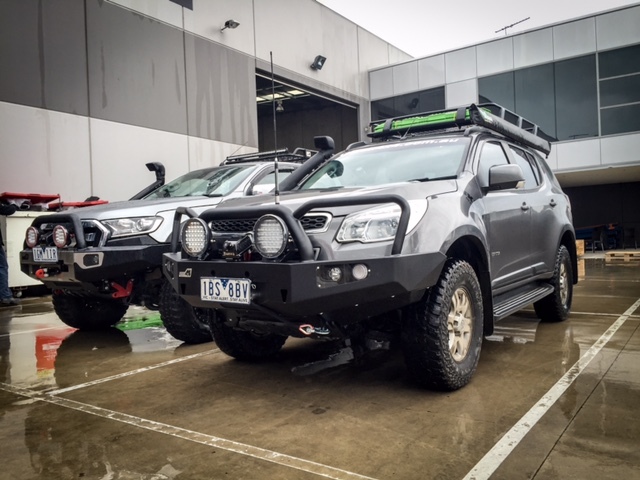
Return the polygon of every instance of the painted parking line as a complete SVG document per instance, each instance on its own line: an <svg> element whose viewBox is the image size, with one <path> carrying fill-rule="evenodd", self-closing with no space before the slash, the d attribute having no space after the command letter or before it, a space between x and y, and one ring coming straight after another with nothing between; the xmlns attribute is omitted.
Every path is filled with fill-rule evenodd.
<svg viewBox="0 0 640 480"><path fill-rule="evenodd" d="M507 457L518 445L525 436L571 385L612 337L635 311L640 305L640 298L624 312L602 335L592 346L542 398L513 426L475 466L464 478L464 480L479 480L488 479L500 466Z"/></svg>
<svg viewBox="0 0 640 480"><path fill-rule="evenodd" d="M51 390L44 392L48 395L57 395L71 391L80 389L107 382L146 372L159 368L174 364L215 353L220 353L219 349L215 348L210 351L203 352L174 359L149 366L102 378L61 389Z"/></svg>
<svg viewBox="0 0 640 480"><path fill-rule="evenodd" d="M162 423L149 420L60 397L44 394L27 389L7 384L0 383L0 389L21 396L104 418L147 430L238 454L327 478L337 480L376 480L370 477L311 461L246 444Z"/></svg>

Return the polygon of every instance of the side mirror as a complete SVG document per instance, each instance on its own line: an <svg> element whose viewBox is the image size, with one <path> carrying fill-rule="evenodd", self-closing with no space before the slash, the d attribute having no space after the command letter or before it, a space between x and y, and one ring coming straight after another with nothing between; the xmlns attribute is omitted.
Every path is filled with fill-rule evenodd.
<svg viewBox="0 0 640 480"><path fill-rule="evenodd" d="M251 195L263 195L271 192L275 189L274 185L268 184L255 184L251 189Z"/></svg>
<svg viewBox="0 0 640 480"><path fill-rule="evenodd" d="M517 188L518 184L524 181L524 176L521 167L515 164L510 164L506 165L498 165L494 166L489 169L489 180L488 191L512 189Z"/></svg>

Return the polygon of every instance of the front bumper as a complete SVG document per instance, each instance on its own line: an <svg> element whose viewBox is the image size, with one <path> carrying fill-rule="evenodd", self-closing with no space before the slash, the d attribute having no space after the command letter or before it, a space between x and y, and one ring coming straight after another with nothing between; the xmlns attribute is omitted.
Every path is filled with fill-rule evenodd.
<svg viewBox="0 0 640 480"><path fill-rule="evenodd" d="M58 250L58 261L54 263L35 261L32 249L26 249L20 252L21 269L23 273L48 285L93 283L102 281L134 276L136 274L160 267L163 253L169 252L169 244L157 244L120 247L87 248L79 250Z"/></svg>
<svg viewBox="0 0 640 480"><path fill-rule="evenodd" d="M357 315L358 311L364 316L370 316L372 309L379 313L397 308L403 303L410 303L409 298L419 295L436 283L446 259L444 254L437 252L428 254L394 255L386 257L341 261L334 260L287 263L206 261L182 259L180 253L168 253L164 255L163 272L177 292L194 307L234 310L253 311L263 317L265 313L274 317L301 318L347 311ZM201 300L201 277L218 277L251 280L250 305L240 305ZM319 280L319 272L327 267L351 265L364 263L369 273L366 279L334 284Z"/></svg>

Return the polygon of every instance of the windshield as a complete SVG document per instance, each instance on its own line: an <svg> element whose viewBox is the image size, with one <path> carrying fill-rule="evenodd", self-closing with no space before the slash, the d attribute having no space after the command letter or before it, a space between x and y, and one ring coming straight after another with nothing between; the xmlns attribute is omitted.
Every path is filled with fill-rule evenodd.
<svg viewBox="0 0 640 480"><path fill-rule="evenodd" d="M315 173L302 185L300 189L316 189L377 186L390 183L412 181L425 181L456 177L461 166L465 150L469 143L469 138L446 138L428 139L403 143L394 143L344 152L332 159Z"/></svg>
<svg viewBox="0 0 640 480"><path fill-rule="evenodd" d="M198 170L190 172L166 184L144 197L146 199L170 198L190 196L223 196L227 195L233 191L249 176L253 169L252 165L237 165L235 166L225 166Z"/></svg>

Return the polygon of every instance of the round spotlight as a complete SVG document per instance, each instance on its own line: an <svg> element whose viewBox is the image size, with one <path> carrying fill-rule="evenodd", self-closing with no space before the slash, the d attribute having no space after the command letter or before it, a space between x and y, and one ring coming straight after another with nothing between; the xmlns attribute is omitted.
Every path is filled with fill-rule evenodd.
<svg viewBox="0 0 640 480"><path fill-rule="evenodd" d="M194 218L186 221L183 227L181 235L182 249L188 255L192 257L198 257L205 253L209 244L210 232L205 222L199 218Z"/></svg>
<svg viewBox="0 0 640 480"><path fill-rule="evenodd" d="M69 237L69 232L64 226L60 225L56 225L53 230L53 239L54 245L58 248L63 248L68 245Z"/></svg>
<svg viewBox="0 0 640 480"><path fill-rule="evenodd" d="M273 258L277 257L283 253L286 247L288 239L288 230L283 220L275 215L267 214L258 219L254 227L254 245L259 254L266 258Z"/></svg>
<svg viewBox="0 0 640 480"><path fill-rule="evenodd" d="M369 271L366 265L362 264L357 264L353 266L352 270L352 274L353 278L357 280L361 280L365 279L368 275Z"/></svg>
<svg viewBox="0 0 640 480"><path fill-rule="evenodd" d="M30 226L26 231L25 240L26 245L30 248L31 248L35 247L38 243L39 237L39 231L34 227Z"/></svg>

